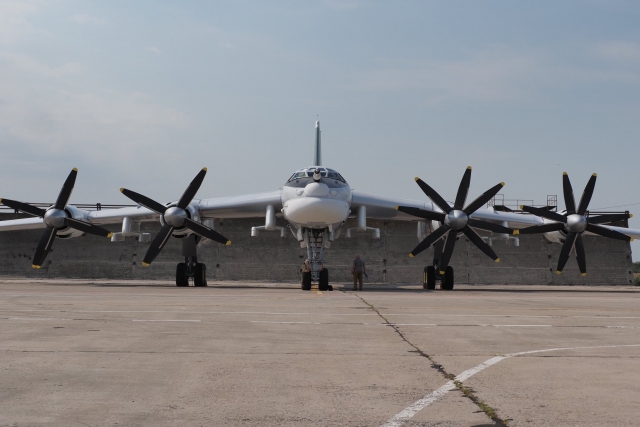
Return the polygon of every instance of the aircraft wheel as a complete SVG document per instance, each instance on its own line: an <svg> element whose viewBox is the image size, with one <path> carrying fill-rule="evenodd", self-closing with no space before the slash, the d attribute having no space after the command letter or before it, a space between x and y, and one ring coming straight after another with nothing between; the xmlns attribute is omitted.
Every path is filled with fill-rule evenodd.
<svg viewBox="0 0 640 427"><path fill-rule="evenodd" d="M303 272L302 275L301 285L301 289L307 291L311 290L311 286L312 282L311 272Z"/></svg>
<svg viewBox="0 0 640 427"><path fill-rule="evenodd" d="M202 287L207 286L206 279L206 265L203 263L198 263L195 265L194 286L198 287Z"/></svg>
<svg viewBox="0 0 640 427"><path fill-rule="evenodd" d="M448 266L445 271L445 275L444 279L443 286L442 288L446 290L453 290L454 286L454 271L452 267Z"/></svg>
<svg viewBox="0 0 640 427"><path fill-rule="evenodd" d="M329 277L328 270L325 268L319 271L319 291L328 291L329 289Z"/></svg>
<svg viewBox="0 0 640 427"><path fill-rule="evenodd" d="M188 279L186 273L186 264L184 263L178 263L176 269L176 286L181 287L188 286Z"/></svg>
<svg viewBox="0 0 640 427"><path fill-rule="evenodd" d="M427 266L426 268L425 266L424 279L423 288L431 290L435 289L436 285L436 276L435 267L433 266Z"/></svg>

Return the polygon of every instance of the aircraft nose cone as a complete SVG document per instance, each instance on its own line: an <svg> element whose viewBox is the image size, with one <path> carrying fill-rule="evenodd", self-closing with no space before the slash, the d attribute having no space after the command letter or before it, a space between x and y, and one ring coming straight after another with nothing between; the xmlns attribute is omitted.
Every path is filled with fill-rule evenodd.
<svg viewBox="0 0 640 427"><path fill-rule="evenodd" d="M67 214L62 210L52 208L47 210L44 216L44 222L49 226L58 229L65 228L64 221L66 217L67 219Z"/></svg>
<svg viewBox="0 0 640 427"><path fill-rule="evenodd" d="M304 191L304 195L308 197L325 197L329 195L329 188L326 184L322 183L315 182L311 182L305 186Z"/></svg>
<svg viewBox="0 0 640 427"><path fill-rule="evenodd" d="M185 210L174 206L166 210L163 216L166 223L174 227L179 228L183 226L185 220L188 216Z"/></svg>

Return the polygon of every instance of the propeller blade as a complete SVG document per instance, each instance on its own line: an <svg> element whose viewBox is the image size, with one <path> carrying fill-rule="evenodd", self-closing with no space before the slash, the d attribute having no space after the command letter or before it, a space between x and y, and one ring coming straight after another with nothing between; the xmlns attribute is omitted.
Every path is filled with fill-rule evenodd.
<svg viewBox="0 0 640 427"><path fill-rule="evenodd" d="M576 214L575 201L573 191L567 172L563 172L563 190L567 215Z"/></svg>
<svg viewBox="0 0 640 427"><path fill-rule="evenodd" d="M466 170L460 183L459 187L454 204L453 208L457 210L461 210L464 206L468 193L470 185L472 168L469 165Z"/></svg>
<svg viewBox="0 0 640 427"><path fill-rule="evenodd" d="M56 229L48 225L42 235L35 252L32 263L32 267L36 269L41 268L42 264L51 248L56 234Z"/></svg>
<svg viewBox="0 0 640 427"><path fill-rule="evenodd" d="M552 211L550 211L544 208L540 208L528 206L520 206L520 209L526 212L545 218L562 223L566 223L566 216L557 213Z"/></svg>
<svg viewBox="0 0 640 427"><path fill-rule="evenodd" d="M412 250L409 256L412 257L418 254L428 248L440 239L450 228L450 227L446 225L442 225L442 226L438 228L430 234L419 244Z"/></svg>
<svg viewBox="0 0 640 427"><path fill-rule="evenodd" d="M505 184L503 181L488 190L468 205L463 211L468 215L470 215L484 205L496 195L502 188Z"/></svg>
<svg viewBox="0 0 640 427"><path fill-rule="evenodd" d="M439 269L441 274L445 274L444 273L453 253L453 252L457 238L457 231L451 229L447 236L442 255L440 261Z"/></svg>
<svg viewBox="0 0 640 427"><path fill-rule="evenodd" d="M207 168L203 168L196 176L189 185L177 203L177 207L184 209L186 208L195 196L201 185L207 172Z"/></svg>
<svg viewBox="0 0 640 427"><path fill-rule="evenodd" d="M26 213L32 215L40 217L44 217L46 210L21 202L8 199L0 199L0 203L12 208Z"/></svg>
<svg viewBox="0 0 640 427"><path fill-rule="evenodd" d="M171 226L165 223L152 242L146 254L142 263L142 266L149 266L152 261L154 260L161 251L170 237L172 232L175 229Z"/></svg>
<svg viewBox="0 0 640 427"><path fill-rule="evenodd" d="M578 235L575 243L576 255L579 268L582 276L586 276L586 261L584 245L583 240L581 235Z"/></svg>
<svg viewBox="0 0 640 427"><path fill-rule="evenodd" d="M534 234L550 232L555 231L559 231L564 229L564 224L560 223L550 223L548 224L528 227L519 230L519 234Z"/></svg>
<svg viewBox="0 0 640 427"><path fill-rule="evenodd" d="M219 233L212 229L188 218L186 218L184 224L187 228L200 235L209 239L223 244L230 245L231 241Z"/></svg>
<svg viewBox="0 0 640 427"><path fill-rule="evenodd" d="M601 224L622 221L632 217L631 214L626 213L624 214L610 214L595 216L588 216L587 220L589 224Z"/></svg>
<svg viewBox="0 0 640 427"><path fill-rule="evenodd" d="M109 238L113 235L113 233L101 227L82 221L70 218L65 218L64 222L66 226L70 227L83 232L86 233Z"/></svg>
<svg viewBox="0 0 640 427"><path fill-rule="evenodd" d="M499 258L489 245L472 229L469 227L465 227L462 231L467 237L473 243L483 252L488 256L494 260L494 261L499 262Z"/></svg>
<svg viewBox="0 0 640 427"><path fill-rule="evenodd" d="M422 209L411 207L401 206L397 206L396 209L397 210L404 213L429 220L433 220L443 222L445 217L445 214L438 212L429 211Z"/></svg>
<svg viewBox="0 0 640 427"><path fill-rule="evenodd" d="M570 252L574 245L574 243L577 237L577 233L573 232L568 234L566 238L560 253L558 261L557 272L559 274L561 273L569 257Z"/></svg>
<svg viewBox="0 0 640 427"><path fill-rule="evenodd" d="M584 215L586 211L592 197L596 183L597 175L596 173L593 173L588 182L585 188L577 209L577 214Z"/></svg>
<svg viewBox="0 0 640 427"><path fill-rule="evenodd" d="M67 204L73 190L77 176L78 168L73 168L66 180L59 194L54 207L57 209L61 210L65 208Z"/></svg>
<svg viewBox="0 0 640 427"><path fill-rule="evenodd" d="M475 219L469 218L468 225L472 227L504 234L519 234L519 230L512 230L504 226L489 222Z"/></svg>
<svg viewBox="0 0 640 427"><path fill-rule="evenodd" d="M453 209L449 205L436 191L423 181L417 177L415 179L417 183L425 194L441 209L448 214Z"/></svg>
<svg viewBox="0 0 640 427"><path fill-rule="evenodd" d="M159 214L164 214L167 208L167 207L145 196L133 191L121 187L120 191L127 197L139 204Z"/></svg>
<svg viewBox="0 0 640 427"><path fill-rule="evenodd" d="M586 230L592 233L611 238L626 241L630 241L631 239L630 237L624 234L617 231L612 230L599 225L587 224Z"/></svg>

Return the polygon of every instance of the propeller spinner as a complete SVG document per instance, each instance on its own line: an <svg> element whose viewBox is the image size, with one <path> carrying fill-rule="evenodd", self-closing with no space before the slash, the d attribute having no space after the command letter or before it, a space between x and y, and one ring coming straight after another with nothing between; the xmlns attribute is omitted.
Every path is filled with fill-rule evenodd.
<svg viewBox="0 0 640 427"><path fill-rule="evenodd" d="M436 212L405 206L396 206L398 210L417 217L440 222L442 225L423 240L408 256L412 257L430 247L447 234L446 240L439 266L442 275L450 260L459 233L464 233L470 241L474 243L480 250L495 261L499 263L499 258L491 248L471 227L506 234L518 234L518 230L513 230L497 224L470 218L473 213L485 204L503 187L505 183L499 183L488 190L464 208L470 185L472 167L470 165L463 175L453 207L448 204L435 190L419 178L414 178L423 191L443 212Z"/></svg>
<svg viewBox="0 0 640 427"><path fill-rule="evenodd" d="M185 227L197 234L223 244L230 245L231 241L216 231L191 219L187 209L188 206L199 189L207 172L207 168L203 168L196 176L189 185L176 205L167 207L145 196L130 190L123 188L119 189L123 194L135 202L161 215L164 220L164 224L161 229L152 242L143 260L142 265L147 267L155 259L165 245L174 230Z"/></svg>
<svg viewBox="0 0 640 427"><path fill-rule="evenodd" d="M8 199L0 199L1 203L14 209L42 218L46 228L39 242L34 255L32 263L32 267L36 269L40 268L51 248L57 232L67 228L72 228L82 232L96 235L104 237L111 237L113 233L101 227L79 220L72 218L67 209L67 205L74 187L78 170L77 168L73 168L65 182L54 205L45 210L35 206L30 205L26 203Z"/></svg>
<svg viewBox="0 0 640 427"><path fill-rule="evenodd" d="M573 191L567 172L563 172L563 191L566 209L566 214L561 214L542 208L527 206L520 206L522 210L557 222L521 229L519 234L532 234L556 231L562 231L567 234L558 260L557 275L561 273L568 260L571 250L575 247L577 262L582 275L586 276L586 259L582 235L586 231L606 237L626 241L633 239L619 232L597 225L622 220L633 217L629 213L619 214L608 214L596 216L585 216L586 212L594 191L597 175L593 173L585 188L577 209L575 203Z"/></svg>

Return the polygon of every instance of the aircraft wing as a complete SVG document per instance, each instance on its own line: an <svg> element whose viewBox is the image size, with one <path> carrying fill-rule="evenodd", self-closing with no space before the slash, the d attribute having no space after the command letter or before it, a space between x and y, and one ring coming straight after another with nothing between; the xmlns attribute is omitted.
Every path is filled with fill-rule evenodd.
<svg viewBox="0 0 640 427"><path fill-rule="evenodd" d="M275 211L279 213L282 208L282 203L280 197L280 190L277 191L226 197L196 200L194 202L203 218L241 218L264 217L267 205L273 205ZM97 225L117 224L122 222L124 218L128 217L137 222L158 221L160 215L142 206L113 209L108 209L89 211L73 208L74 218L79 219ZM36 217L27 218L4 221L0 221L0 231L40 229L45 227L42 218Z"/></svg>
<svg viewBox="0 0 640 427"><path fill-rule="evenodd" d="M420 221L423 219L396 210L396 206L405 206L417 208L434 212L443 212L430 201L420 201L373 195L354 191L353 190L351 210L354 215L360 206L366 206L367 218L412 221ZM474 218L494 222L500 224L506 221L511 228L522 228L530 226L543 224L543 220L535 215L495 211L492 209L480 209L470 216Z"/></svg>

